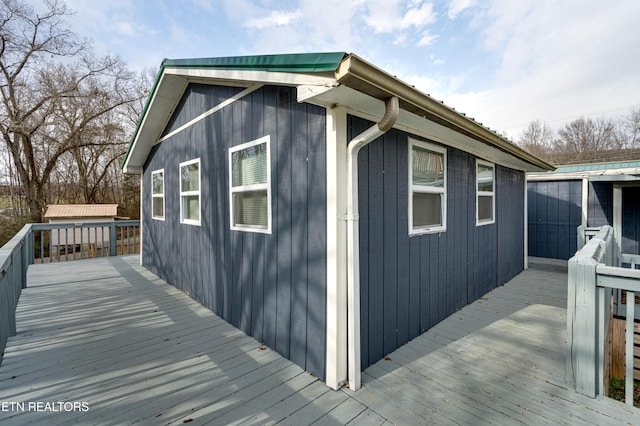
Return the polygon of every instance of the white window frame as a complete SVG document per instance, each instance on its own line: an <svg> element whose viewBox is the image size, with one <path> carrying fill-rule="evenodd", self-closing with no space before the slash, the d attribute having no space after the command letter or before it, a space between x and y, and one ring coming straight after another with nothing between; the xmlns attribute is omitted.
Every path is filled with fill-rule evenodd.
<svg viewBox="0 0 640 426"><path fill-rule="evenodd" d="M271 185L271 169L270 146L270 136L268 135L258 139L229 148L229 189L230 229L233 230L268 234L272 234L272 208ZM266 143L267 178L267 182L262 184L256 184L233 187L233 170L232 157L234 152L237 152L253 146L262 144ZM234 194L242 192L257 191L266 189L267 193L267 228L257 226L245 225L238 225L234 224Z"/></svg>
<svg viewBox="0 0 640 426"><path fill-rule="evenodd" d="M201 167L201 163L200 158L196 158L179 164L179 172L180 198L180 223L199 226L201 225L202 209L201 188L202 190ZM182 186L182 168L196 163L198 164L198 191L183 191ZM183 197L188 196L192 196L197 194L198 198L198 207L199 209L198 220L188 219L184 217L183 204Z"/></svg>
<svg viewBox="0 0 640 426"><path fill-rule="evenodd" d="M476 158L476 168L475 172L476 176L475 184L476 194L476 226L480 226L487 225L495 223L496 214L495 203L495 195L496 181L495 164L485 161ZM479 167L481 165L492 169L492 191L479 191ZM479 198L482 196L491 196L492 204L491 202L492 214L492 218L489 220L485 219L480 221L479 214Z"/></svg>
<svg viewBox="0 0 640 426"><path fill-rule="evenodd" d="M409 138L408 161L408 225L409 235L416 235L433 233L446 231L447 205L447 149L444 147L421 141L415 139ZM412 154L414 146L439 154L443 155L444 178L443 187L433 187L417 185L413 185L413 169ZM414 192L436 194L441 194L441 225L413 227L413 196Z"/></svg>
<svg viewBox="0 0 640 426"><path fill-rule="evenodd" d="M152 219L164 221L165 219L165 210L166 206L165 199L165 188L164 173L164 169L159 169L151 172L151 192L152 196L151 213ZM161 173L162 179L162 194L156 194L154 191L154 184L153 186L154 176ZM162 209L162 215L158 216L154 214L154 200L157 198L163 198Z"/></svg>

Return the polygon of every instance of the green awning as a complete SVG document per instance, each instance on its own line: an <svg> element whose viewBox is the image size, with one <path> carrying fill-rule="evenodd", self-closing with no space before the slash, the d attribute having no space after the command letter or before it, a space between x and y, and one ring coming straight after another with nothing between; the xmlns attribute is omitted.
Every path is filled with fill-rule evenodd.
<svg viewBox="0 0 640 426"><path fill-rule="evenodd" d="M232 70L243 70L279 72L328 72L335 71L342 60L346 56L346 52L332 52L328 53L316 53L294 54L247 56L212 58L180 59L165 59L162 64L162 68L198 68Z"/></svg>

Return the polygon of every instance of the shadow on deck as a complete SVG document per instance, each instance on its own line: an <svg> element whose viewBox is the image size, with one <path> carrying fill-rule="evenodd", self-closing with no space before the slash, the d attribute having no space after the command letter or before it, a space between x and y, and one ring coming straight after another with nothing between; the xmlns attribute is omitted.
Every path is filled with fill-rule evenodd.
<svg viewBox="0 0 640 426"><path fill-rule="evenodd" d="M30 266L28 288L23 291L17 313L18 335L9 339L0 371L0 420L12 424L65 424L73 422L96 424L127 424L138 422L157 424L206 424L263 424L267 423L302 424L498 424L583 423L593 424L640 423L639 412L607 399L591 399L578 395L564 385L566 318L566 264L532 259L532 268L458 312L363 372L363 389L358 392L329 390L322 382L238 330L137 264L138 257L113 258Z"/></svg>

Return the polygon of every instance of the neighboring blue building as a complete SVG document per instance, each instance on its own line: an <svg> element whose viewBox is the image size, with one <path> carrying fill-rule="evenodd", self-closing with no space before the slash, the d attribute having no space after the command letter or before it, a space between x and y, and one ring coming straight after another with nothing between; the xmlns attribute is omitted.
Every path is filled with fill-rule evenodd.
<svg viewBox="0 0 640 426"><path fill-rule="evenodd" d="M577 227L581 225L586 227L613 226L616 233L616 241L622 241L620 249L622 253L640 255L640 161L628 161L564 166L560 166L553 172L528 174L528 255L549 258L568 259L574 255L577 250Z"/></svg>
<svg viewBox="0 0 640 426"><path fill-rule="evenodd" d="M142 264L211 309L218 315L337 388L348 381L353 390L360 386L360 371L523 270L526 262L525 221L526 172L552 170L551 166L493 132L352 54L335 53L173 60L164 61L123 165L124 172L142 174Z"/></svg>

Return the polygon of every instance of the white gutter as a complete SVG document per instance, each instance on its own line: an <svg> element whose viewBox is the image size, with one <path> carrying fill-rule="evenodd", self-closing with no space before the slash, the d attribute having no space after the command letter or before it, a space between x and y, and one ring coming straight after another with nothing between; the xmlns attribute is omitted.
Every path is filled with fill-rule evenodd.
<svg viewBox="0 0 640 426"><path fill-rule="evenodd" d="M351 140L348 145L347 166L347 264L348 270L347 274L348 290L347 298L348 308L348 378L350 390L357 391L361 384L360 317L359 242L358 184L358 163L357 159L359 150L392 128L397 119L399 111L399 99L394 96L385 101L385 113L380 121Z"/></svg>

